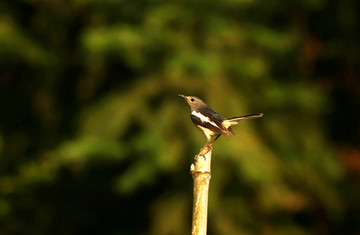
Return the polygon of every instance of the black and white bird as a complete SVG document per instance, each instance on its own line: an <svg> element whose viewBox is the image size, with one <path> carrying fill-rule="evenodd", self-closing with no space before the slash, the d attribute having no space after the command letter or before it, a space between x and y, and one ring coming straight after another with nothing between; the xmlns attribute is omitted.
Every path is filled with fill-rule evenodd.
<svg viewBox="0 0 360 235"><path fill-rule="evenodd" d="M207 140L206 145L212 145L212 143L222 135L228 136L234 134L231 128L232 125L237 125L239 120L255 118L259 118L263 116L263 113L251 114L252 115L241 116L230 118L224 118L219 114L206 105L202 100L194 96L187 96L179 94L179 96L185 99L189 105L191 109L191 118L193 122L197 127L203 131L206 136ZM211 142L212 136L216 136L213 142Z"/></svg>

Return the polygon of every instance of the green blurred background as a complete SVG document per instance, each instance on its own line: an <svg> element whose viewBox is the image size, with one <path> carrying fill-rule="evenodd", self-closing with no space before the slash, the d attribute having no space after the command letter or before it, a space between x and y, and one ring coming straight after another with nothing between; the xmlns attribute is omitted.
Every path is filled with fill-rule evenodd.
<svg viewBox="0 0 360 235"><path fill-rule="evenodd" d="M236 135L229 138L222 137L214 144L209 209L208 234L360 234L360 118L360 36L360 2L356 0L337 1L333 0L272 1L250 0L199 1L113 0L3 0L0 4L0 176L0 234L153 234L166 235L189 234L191 229L192 183L189 168L194 156L205 143L207 138L190 122L188 105L177 94L199 96L225 117L263 112L265 118L245 121L233 128Z"/></svg>

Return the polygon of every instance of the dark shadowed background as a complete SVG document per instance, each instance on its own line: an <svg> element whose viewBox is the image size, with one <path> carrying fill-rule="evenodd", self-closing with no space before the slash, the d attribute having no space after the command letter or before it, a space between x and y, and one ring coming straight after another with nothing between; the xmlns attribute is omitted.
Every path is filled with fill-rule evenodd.
<svg viewBox="0 0 360 235"><path fill-rule="evenodd" d="M0 234L125 234L181 235L191 233L192 179L188 171L194 156L205 143L207 138L191 123L188 105L177 94L194 95L201 98L225 117L261 112L266 113L262 119L247 120L234 127L235 136L221 138L214 144L210 192L208 234L360 234L360 204L360 68L360 1L308 0L296 1L226 0L222 1L90 0L3 0L0 7Z"/></svg>

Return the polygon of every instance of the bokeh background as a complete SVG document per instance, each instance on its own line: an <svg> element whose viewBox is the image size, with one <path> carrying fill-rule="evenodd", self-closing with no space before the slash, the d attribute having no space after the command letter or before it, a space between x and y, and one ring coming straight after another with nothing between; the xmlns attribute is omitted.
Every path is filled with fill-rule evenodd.
<svg viewBox="0 0 360 235"><path fill-rule="evenodd" d="M360 2L356 0L301 0L297 1L225 0L221 1L91 0L2 0L0 8L0 234L149 234L166 235L189 234L191 229L192 183L189 168L194 156L205 143L206 137L190 122L188 105L177 94L200 96L215 110L227 117L264 112L264 118L244 121L233 128L236 135L230 138L222 137L214 145L210 191L208 234L360 234L360 120L360 43Z"/></svg>

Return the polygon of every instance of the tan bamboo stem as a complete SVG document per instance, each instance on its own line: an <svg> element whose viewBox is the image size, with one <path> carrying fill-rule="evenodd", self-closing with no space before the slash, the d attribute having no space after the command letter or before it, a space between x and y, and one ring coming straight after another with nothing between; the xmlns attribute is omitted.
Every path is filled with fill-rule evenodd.
<svg viewBox="0 0 360 235"><path fill-rule="evenodd" d="M192 235L206 235L207 227L208 201L209 186L211 175L211 158L212 150L210 146L205 146L195 158L196 162L191 165L190 172L192 175L194 183L193 200L193 205L192 228Z"/></svg>

